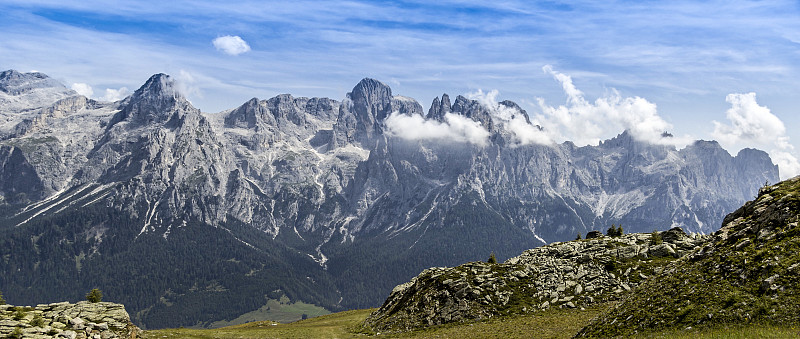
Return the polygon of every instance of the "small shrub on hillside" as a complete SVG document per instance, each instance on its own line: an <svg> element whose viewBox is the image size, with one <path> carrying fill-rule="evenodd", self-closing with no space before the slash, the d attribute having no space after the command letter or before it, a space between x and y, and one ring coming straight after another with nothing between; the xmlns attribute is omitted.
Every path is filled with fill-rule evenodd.
<svg viewBox="0 0 800 339"><path fill-rule="evenodd" d="M654 231L651 233L650 242L651 245L658 245L664 242L659 232L655 231Z"/></svg>
<svg viewBox="0 0 800 339"><path fill-rule="evenodd" d="M0 305L5 305L6 303L6 302L3 297L2 292L1 290L0 292Z"/></svg>
<svg viewBox="0 0 800 339"><path fill-rule="evenodd" d="M581 240L582 238L582 237L581 233L578 233L575 239L576 240Z"/></svg>
<svg viewBox="0 0 800 339"><path fill-rule="evenodd" d="M44 327L45 323L45 322L41 315L37 313L31 321L30 324L35 327Z"/></svg>
<svg viewBox="0 0 800 339"><path fill-rule="evenodd" d="M618 263L614 260L612 259L607 262L604 265L605 270L610 272L615 271L618 267Z"/></svg>
<svg viewBox="0 0 800 339"><path fill-rule="evenodd" d="M14 314L13 312L13 317L15 320L19 320L23 319L27 315L23 308L21 307L16 307Z"/></svg>
<svg viewBox="0 0 800 339"><path fill-rule="evenodd" d="M490 264L496 264L497 262L497 260L494 253L492 252L490 255L489 259L486 261Z"/></svg>
<svg viewBox="0 0 800 339"><path fill-rule="evenodd" d="M86 295L86 299L90 302L92 303L96 303L101 301L103 296L102 292L98 289L94 288Z"/></svg>
<svg viewBox="0 0 800 339"><path fill-rule="evenodd" d="M23 337L23 333L21 328L17 326L11 334L9 334L9 338L21 338Z"/></svg>

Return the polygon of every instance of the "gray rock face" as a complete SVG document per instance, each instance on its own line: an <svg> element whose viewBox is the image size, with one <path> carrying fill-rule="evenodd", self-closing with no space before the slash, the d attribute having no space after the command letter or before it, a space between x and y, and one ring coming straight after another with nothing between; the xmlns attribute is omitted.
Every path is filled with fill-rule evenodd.
<svg viewBox="0 0 800 339"><path fill-rule="evenodd" d="M15 330L21 329L22 338L112 338L135 339L142 331L132 323L128 314L125 310L124 305L107 302L91 303L83 301L75 304L65 302L49 304L41 304L34 307L26 306L0 305L0 334L4 337L10 337Z"/></svg>
<svg viewBox="0 0 800 339"><path fill-rule="evenodd" d="M0 107L4 107L2 113L17 113L21 111L37 108L51 104L57 100L76 95L76 92L65 87L60 83L44 74L36 72L30 73L21 73L14 70L10 70L0 73Z"/></svg>
<svg viewBox="0 0 800 339"><path fill-rule="evenodd" d="M486 147L409 141L383 135L383 121L391 112L422 116L422 107L413 99L392 95L391 88L373 79L363 79L342 103L324 98L295 98L287 94L263 101L254 98L238 108L214 116L202 114L181 95L168 75L156 74L128 98L116 104L99 103L80 96L69 97L33 113L6 132L2 158L17 179L3 179L3 196L8 202L23 192L32 203L71 187L96 183L115 186L117 205L135 209L144 204L149 211L128 211L165 224L189 215L211 223L227 220L229 210L238 219L277 234L282 227L317 229L354 217L361 222L366 215L402 216L409 210L432 204L450 216L455 202L476 198L485 209L497 212L510 227L526 230L543 242L570 239L576 233L605 228L608 223L621 222L631 231L643 231L675 225L693 232L709 233L719 225L723 216L753 194L764 181L777 179L777 172L764 152L745 149L732 158L714 142L698 142L682 150L635 141L627 132L598 146L575 147L570 143L548 146L506 147L490 111L479 103L459 95L451 106L448 95L435 99L426 117L441 121L447 112L478 120L499 141ZM384 222L356 223L344 232L352 235L361 229L384 230L408 229L431 221L433 215L420 210L403 218L387 217ZM22 75L11 71L4 73L8 93L22 93L49 81L44 75ZM335 196L344 197L325 209L342 211L336 216L273 210L278 195L283 203L320 209ZM528 120L527 114L511 101L500 105L516 110ZM129 192L121 193L119 184L132 180L142 183L124 185ZM200 194L189 200L185 193ZM186 200L197 201L188 207ZM287 184L296 186L287 192Z"/></svg>
<svg viewBox="0 0 800 339"><path fill-rule="evenodd" d="M574 238L575 234L606 229L610 223L623 224L628 232L646 232L678 226L690 232L710 233L719 226L724 216L754 194L765 181L778 181L777 169L763 151L743 150L734 158L714 142L700 141L682 150L639 142L626 132L597 146L577 147L569 142L556 145L512 145L504 126L483 104L458 95L452 103L446 94L433 101L426 118L443 122L447 112L475 120L491 134L485 147L448 140L410 140L384 133L386 117L394 113L423 117L423 107L413 99L393 94L389 87L375 79L362 79L342 102L326 98L296 98L286 93L267 100L252 99L236 108L215 114L202 113L188 102L168 75L155 74L131 96L115 103L99 102L80 96L41 74L22 74L10 71L0 76L0 202L4 224L20 226L86 207L107 208L133 218L137 225L130 242L145 234L168 239L171 231L192 221L223 228L241 224L273 239L268 244L249 244L237 230L228 233L247 248L270 248L284 246L327 269L339 282L343 307L374 307L394 284L407 279L424 267L465 262L494 251L503 258L542 244ZM347 281L354 273L367 284L381 284L369 298L362 297ZM363 267L378 260L399 269L388 277ZM528 120L528 114L511 101L499 104ZM112 228L105 238L121 232Z"/></svg>
<svg viewBox="0 0 800 339"><path fill-rule="evenodd" d="M660 245L650 244L654 234L638 234L556 243L530 250L501 264L474 262L451 268L432 268L424 271L409 282L396 287L381 307L366 319L365 326L379 332L405 331L447 323L472 321L505 315L535 312L553 307L574 308L618 299L625 293L631 291L665 266L667 262L647 260L656 255L659 247L679 248L681 254L687 253L708 241L708 236L663 237L666 241ZM683 233L679 228L667 232Z"/></svg>

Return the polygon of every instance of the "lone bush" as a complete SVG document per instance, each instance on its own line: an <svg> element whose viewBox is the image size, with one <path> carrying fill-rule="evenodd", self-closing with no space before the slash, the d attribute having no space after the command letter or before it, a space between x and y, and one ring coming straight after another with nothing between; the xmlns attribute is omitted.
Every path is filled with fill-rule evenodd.
<svg viewBox="0 0 800 339"><path fill-rule="evenodd" d="M14 320L20 320L26 317L26 312L25 312L23 307L18 307L20 306L16 307L14 312L13 315Z"/></svg>
<svg viewBox="0 0 800 339"><path fill-rule="evenodd" d="M98 289L94 288L86 295L86 299L90 302L92 303L96 303L101 301L103 296L102 292Z"/></svg>
<svg viewBox="0 0 800 339"><path fill-rule="evenodd" d="M0 305L5 305L6 303L6 302L3 297L2 292L1 290L0 292Z"/></svg>
<svg viewBox="0 0 800 339"><path fill-rule="evenodd" d="M490 255L489 259L486 261L490 264L496 264L497 262L497 260L494 253L492 252Z"/></svg>
<svg viewBox="0 0 800 339"><path fill-rule="evenodd" d="M654 231L651 233L650 242L651 245L658 245L664 242L659 232L655 231Z"/></svg>
<svg viewBox="0 0 800 339"><path fill-rule="evenodd" d="M582 238L582 237L581 233L578 233L575 239L576 240L581 240Z"/></svg>
<svg viewBox="0 0 800 339"><path fill-rule="evenodd" d="M31 325L35 327L44 327L45 323L45 322L41 315L37 313L31 321L30 324Z"/></svg>

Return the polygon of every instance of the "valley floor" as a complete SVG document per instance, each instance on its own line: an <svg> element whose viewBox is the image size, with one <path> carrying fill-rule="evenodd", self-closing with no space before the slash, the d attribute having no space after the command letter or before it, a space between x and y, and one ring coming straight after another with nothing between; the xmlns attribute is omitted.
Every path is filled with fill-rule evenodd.
<svg viewBox="0 0 800 339"><path fill-rule="evenodd" d="M602 309L572 310L554 310L532 315L506 317L473 323L445 325L407 333L389 334L372 333L364 330L360 325L374 309L341 312L287 324L266 321L256 322L216 329L199 330L195 329L169 329L145 331L142 337L146 339L185 338L209 339L214 338L361 338L370 336L390 338L571 338L594 317L600 313ZM800 326L790 327L751 325L696 329L671 330L642 334L635 337L639 338L795 338L800 337Z"/></svg>

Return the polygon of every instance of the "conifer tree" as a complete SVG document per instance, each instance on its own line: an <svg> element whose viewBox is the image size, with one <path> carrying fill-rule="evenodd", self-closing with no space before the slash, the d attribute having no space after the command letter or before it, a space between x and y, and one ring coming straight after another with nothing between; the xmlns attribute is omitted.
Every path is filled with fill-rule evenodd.
<svg viewBox="0 0 800 339"><path fill-rule="evenodd" d="M576 240L581 240L582 238L582 237L581 233L578 233L575 239Z"/></svg>
<svg viewBox="0 0 800 339"><path fill-rule="evenodd" d="M497 262L497 260L494 253L492 252L487 262L490 264L496 264Z"/></svg>
<svg viewBox="0 0 800 339"><path fill-rule="evenodd" d="M98 289L94 288L86 295L86 299L92 303L97 303L101 301L103 296L102 292Z"/></svg>

